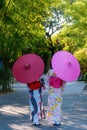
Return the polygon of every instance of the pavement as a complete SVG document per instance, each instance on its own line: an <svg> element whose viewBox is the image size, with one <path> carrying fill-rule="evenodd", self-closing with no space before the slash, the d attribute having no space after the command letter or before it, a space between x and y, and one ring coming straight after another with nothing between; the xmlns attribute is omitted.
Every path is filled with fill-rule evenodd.
<svg viewBox="0 0 87 130"><path fill-rule="evenodd" d="M1 95L0 96L0 130L50 130L87 130L87 83L86 83L83 81L73 81L75 82L67 83L63 94L62 114L62 124L60 127L54 126L51 125L50 122L45 119L41 120L41 125L36 127L31 125L33 124L31 122L29 119L29 110L28 93L27 88L25 84L20 84L22 83L17 82L13 84L13 88L14 92ZM43 99L45 111L47 110L47 104L48 92L48 88L46 88Z"/></svg>

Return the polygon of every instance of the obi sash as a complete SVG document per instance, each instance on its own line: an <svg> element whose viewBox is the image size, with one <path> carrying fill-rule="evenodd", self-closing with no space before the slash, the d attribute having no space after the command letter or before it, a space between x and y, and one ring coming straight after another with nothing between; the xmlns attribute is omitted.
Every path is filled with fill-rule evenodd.
<svg viewBox="0 0 87 130"><path fill-rule="evenodd" d="M32 83L29 83L27 84L30 89L32 90L36 90L40 88L41 86L41 85L40 81L36 81Z"/></svg>
<svg viewBox="0 0 87 130"><path fill-rule="evenodd" d="M59 79L61 78L55 77L50 77L49 84L51 86L55 88L60 88L62 85L63 84L63 80Z"/></svg>

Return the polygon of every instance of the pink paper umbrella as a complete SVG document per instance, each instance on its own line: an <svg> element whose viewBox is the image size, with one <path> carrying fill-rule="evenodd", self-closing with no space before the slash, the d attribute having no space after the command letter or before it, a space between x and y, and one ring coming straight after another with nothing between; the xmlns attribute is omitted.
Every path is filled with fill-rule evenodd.
<svg viewBox="0 0 87 130"><path fill-rule="evenodd" d="M35 54L26 54L24 55L17 59L17 60L14 64L12 70L13 75L17 81L24 83L30 83L35 81L40 78L40 77L43 73L44 71L44 63L43 59L39 56Z"/></svg>
<svg viewBox="0 0 87 130"><path fill-rule="evenodd" d="M69 82L73 81L77 79L80 73L80 66L78 61L75 57L75 56L70 53L66 51L60 51L56 52L53 56L51 62L52 63L52 67L57 76L61 79L65 81Z"/></svg>

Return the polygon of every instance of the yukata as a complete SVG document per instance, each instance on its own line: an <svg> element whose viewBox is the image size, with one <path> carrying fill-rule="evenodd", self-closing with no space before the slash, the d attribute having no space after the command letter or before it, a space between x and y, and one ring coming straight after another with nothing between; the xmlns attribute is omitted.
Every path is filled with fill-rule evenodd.
<svg viewBox="0 0 87 130"><path fill-rule="evenodd" d="M32 89L31 89L29 85L32 85L30 84L28 84L29 97L30 111L30 118L32 121L34 126L35 125L39 125L40 124L40 120L41 118L45 118L45 114L43 105L42 96L42 92L44 89L44 84L45 86L44 82L44 79L40 79L40 81L37 81L33 83L32 84L37 86L34 87L38 88L34 90ZM39 89L37 85L41 85L39 87Z"/></svg>
<svg viewBox="0 0 87 130"><path fill-rule="evenodd" d="M50 121L53 125L57 125L56 124L58 125L61 124L61 112L62 98L62 87L63 81L60 79L54 76L53 75L53 70L49 70L47 74L48 82L49 91L48 92L48 102L47 117L48 121ZM57 86L57 84L59 81L61 83L59 84L60 86ZM55 81L55 82L53 82L53 80L51 80L51 78L56 79L54 81ZM56 83L55 83L56 81L57 83ZM55 84L55 88L54 86Z"/></svg>

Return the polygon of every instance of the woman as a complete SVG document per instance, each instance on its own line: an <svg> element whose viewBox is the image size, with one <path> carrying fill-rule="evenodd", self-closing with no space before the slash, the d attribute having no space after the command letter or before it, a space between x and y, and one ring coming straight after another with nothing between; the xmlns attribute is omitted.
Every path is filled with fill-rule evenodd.
<svg viewBox="0 0 87 130"><path fill-rule="evenodd" d="M27 84L29 92L29 99L30 109L30 113L33 125L38 126L36 125L40 125L40 120L41 118L45 118L45 115L43 107L42 96L42 92L44 88L45 90L45 86L44 79L41 78L40 81L36 81L32 83L29 83Z"/></svg>
<svg viewBox="0 0 87 130"><path fill-rule="evenodd" d="M48 98L48 106L47 115L47 119L54 125L59 125L57 126L61 125L61 112L62 98L62 94L64 87L64 81L58 78L52 69L48 71L47 76L49 89Z"/></svg>

